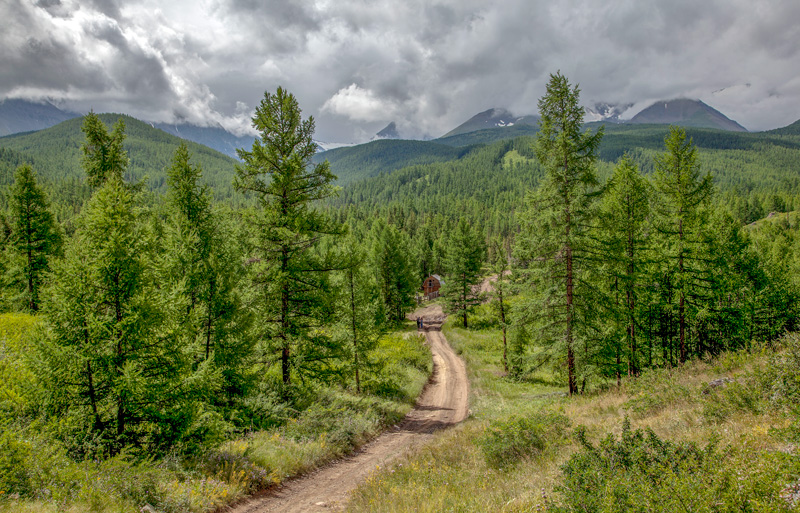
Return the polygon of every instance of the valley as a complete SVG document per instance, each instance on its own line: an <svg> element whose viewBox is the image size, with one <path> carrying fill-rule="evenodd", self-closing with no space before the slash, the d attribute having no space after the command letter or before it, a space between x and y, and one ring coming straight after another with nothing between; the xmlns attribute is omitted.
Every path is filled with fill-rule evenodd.
<svg viewBox="0 0 800 513"><path fill-rule="evenodd" d="M397 139L398 126L391 124L372 142L319 152L312 120L301 115L297 98L283 88L265 93L253 122L260 137L231 156L124 115L92 113L37 131L0 137L1 234L0 283L0 511L248 512L273 511L603 511L675 511L792 511L798 480L797 335L800 312L800 239L796 214L800 207L800 138L795 125L753 134L701 102L662 101L673 126L647 112L632 122L589 121L569 80L556 72L534 118L493 108L431 141ZM208 130L194 132L233 149L244 141ZM436 281L436 298L423 302L421 283ZM411 322L424 317L423 335Z"/></svg>

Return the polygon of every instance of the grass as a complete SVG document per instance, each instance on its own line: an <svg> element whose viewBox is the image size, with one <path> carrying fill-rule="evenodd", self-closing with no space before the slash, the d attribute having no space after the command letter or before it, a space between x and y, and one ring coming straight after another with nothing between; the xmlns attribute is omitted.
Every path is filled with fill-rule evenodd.
<svg viewBox="0 0 800 513"><path fill-rule="evenodd" d="M462 330L447 322L444 329L448 341L466 360L471 380L471 417L457 428L439 434L436 441L380 471L354 492L347 512L464 511L530 512L535 511L672 511L681 500L693 511L790 511L792 507L786 498L793 483L800 483L800 466L797 394L800 369L799 358L776 364L782 357L766 349L724 354L717 358L690 362L679 369L655 369L635 379L624 380L622 386L570 399L560 395L565 389L543 372L522 383L503 376L501 339L498 330ZM596 470L606 462L597 454L618 454L622 447L634 454L640 463L604 474ZM694 468L667 465L674 454L706 454ZM796 380L783 385L785 401L776 401L775 377L782 374ZM711 380L729 378L735 380L722 387L708 387ZM599 475L624 476L598 485ZM486 451L487 439L499 447ZM691 470L691 478L674 477ZM600 498L592 503L580 502L588 497ZM496 454L510 459L499 464ZM520 442L530 450L517 452Z"/></svg>
<svg viewBox="0 0 800 513"><path fill-rule="evenodd" d="M216 511L257 490L277 484L292 476L307 472L352 451L404 417L421 391L432 369L431 356L423 341L410 326L382 338L370 358L381 365L380 375L365 374L365 388L374 392L357 395L345 387L317 386L308 392L307 406L283 424L270 430L253 432L191 456L177 454L158 460L144 459L139 455L124 454L101 461L74 461L52 433L58 429L52 421L23 419L16 415L20 387L9 381L0 384L0 393L16 399L0 405L0 513L99 512L139 513L143 511L174 513ZM30 316L0 315L0 378L27 376L29 371L16 365L18 352L25 347L25 332L31 333L36 320Z"/></svg>

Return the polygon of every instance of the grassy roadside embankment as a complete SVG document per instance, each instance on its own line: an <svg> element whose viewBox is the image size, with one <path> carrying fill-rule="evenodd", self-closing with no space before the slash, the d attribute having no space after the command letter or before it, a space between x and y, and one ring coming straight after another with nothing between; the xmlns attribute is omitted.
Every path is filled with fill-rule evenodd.
<svg viewBox="0 0 800 513"><path fill-rule="evenodd" d="M465 357L471 378L471 418L458 428L441 434L438 440L375 474L354 493L348 512L602 511L795 511L800 505L800 435L800 341L794 334L784 338L779 353L767 348L724 354L714 359L691 362L678 369L659 369L623 382L623 386L570 399L562 396L564 388L545 373L530 375L525 383L502 376L500 338L497 330L463 330L448 322L443 330L450 344Z"/></svg>
<svg viewBox="0 0 800 513"><path fill-rule="evenodd" d="M35 317L18 314L0 314L0 513L155 512L174 513L214 511L257 490L277 484L290 477L304 473L350 452L405 416L424 386L432 369L431 355L410 323L398 331L383 337L371 355L372 362L380 362L381 373L364 372L365 387L374 393L358 395L342 387L309 385L298 402L275 417L280 423L270 430L231 435L229 440L218 445L203 448L194 454L176 454L159 460L131 451L103 460L76 461L70 457L59 437L59 419L48 418L44 409L35 417L21 413L35 410L30 402L38 401L33 363L29 358L37 322Z"/></svg>

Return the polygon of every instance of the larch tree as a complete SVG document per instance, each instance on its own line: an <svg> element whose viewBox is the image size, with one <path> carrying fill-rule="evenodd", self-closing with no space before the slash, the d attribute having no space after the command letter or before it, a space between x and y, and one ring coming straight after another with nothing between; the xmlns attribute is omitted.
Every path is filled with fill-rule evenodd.
<svg viewBox="0 0 800 513"><path fill-rule="evenodd" d="M509 285L508 281L510 270L509 254L503 239L499 237L495 237L492 241L491 248L491 271L496 274L496 279L493 284L493 304L497 310L502 335L503 353L502 360L505 372L509 373L508 354L508 344L507 335L509 323L509 308L507 302L508 291Z"/></svg>
<svg viewBox="0 0 800 513"><path fill-rule="evenodd" d="M382 329L377 306L380 300L374 275L368 265L368 254L356 239L350 235L342 242L343 259L346 266L338 275L337 285L338 297L336 302L338 306L336 328L345 353L349 356L350 368L356 387L356 392L360 394L363 370L369 363L367 353L375 347Z"/></svg>
<svg viewBox="0 0 800 513"><path fill-rule="evenodd" d="M213 365L222 371L224 389L228 394L228 399L241 392L246 379L243 373L252 350L250 340L245 334L248 327L248 319L238 291L244 273L237 244L232 241L226 219L212 210L211 196L207 186L200 183L202 172L200 165L190 163L191 156L185 143L181 143L174 155L172 164L167 170L167 202L170 212L166 229L166 267L172 280L179 286L185 305L182 321L185 335L197 361L213 360Z"/></svg>
<svg viewBox="0 0 800 513"><path fill-rule="evenodd" d="M387 224L382 220L378 220L372 226L372 245L371 258L378 284L384 317L389 322L401 322L414 304L416 293L418 289L418 282L411 259L410 242L407 235L391 224Z"/></svg>
<svg viewBox="0 0 800 513"><path fill-rule="evenodd" d="M640 368L637 344L637 325L641 307L638 299L641 291L646 285L650 249L649 232L650 202L653 189L639 171L635 162L626 154L615 166L613 175L607 183L599 210L601 257L601 274L606 282L604 304L610 311L608 316L613 324L610 337L613 341L613 351L616 359L615 372L618 384L622 369L621 357L626 354L628 376L638 374ZM617 326L622 327L623 334L618 332Z"/></svg>
<svg viewBox="0 0 800 513"><path fill-rule="evenodd" d="M237 190L253 194L257 198L260 209L252 216L253 231L251 270L254 285L258 291L255 306L262 324L261 338L267 342L269 352L276 351L279 355L283 385L290 385L293 368L299 368L305 360L314 359L315 346L326 345L324 333L319 330L330 314L328 274L338 267L317 250L324 237L342 235L342 228L325 214L313 208L314 202L335 195L334 177L327 161L316 164L310 163L318 147L313 140L314 122L312 116L303 121L297 98L279 86L275 94L266 92L252 119L253 127L260 133L250 150L236 150L242 164L237 166L234 184Z"/></svg>
<svg viewBox="0 0 800 513"><path fill-rule="evenodd" d="M464 328L468 328L468 313L483 300L480 290L482 264L485 256L485 245L482 236L462 217L453 231L449 236L445 262L447 280L443 294L447 303L449 312L460 317Z"/></svg>
<svg viewBox="0 0 800 513"><path fill-rule="evenodd" d="M16 169L14 183L10 189L9 202L12 232L11 241L17 253L23 260L22 273L26 289L26 304L29 311L38 311L40 302L40 292L44 275L49 269L50 257L60 250L61 242L60 232L50 209L49 201L43 189L38 185L35 172L29 165L23 165Z"/></svg>
<svg viewBox="0 0 800 513"><path fill-rule="evenodd" d="M116 122L111 133L98 115L91 111L85 116L81 129L87 137L81 147L83 155L82 160L83 168L87 175L88 184L93 190L99 188L112 176L116 176L122 179L129 163L127 154L123 147L125 136L125 123L121 118Z"/></svg>
<svg viewBox="0 0 800 513"><path fill-rule="evenodd" d="M585 317L588 305L576 291L590 261L589 252L591 246L586 233L592 217L590 206L592 190L597 186L595 166L597 149L602 137L602 127L596 134L583 130L584 109L579 104L579 89L570 85L566 77L558 73L550 76L545 95L539 100L540 128L536 138L535 153L546 174L538 190L529 196L519 218L521 229L515 250L517 259L524 264L522 271L527 283L527 304L522 308L520 321L535 324L536 328L530 330L533 337L542 345L559 347L565 354L570 395L578 392L575 349L576 335L584 339L584 356L588 358L588 343Z"/></svg>
<svg viewBox="0 0 800 513"><path fill-rule="evenodd" d="M189 355L172 336L174 319L177 315L169 298L158 290L153 272L152 258L139 222L133 194L119 176L112 176L95 193L81 215L76 233L67 248L66 257L55 266L53 284L48 290L45 306L49 328L50 339L44 352L52 389L66 397L60 413L73 416L88 412L90 430L105 441L105 451L114 454L127 444L159 444L171 441L192 424L192 400L200 395L209 396L217 380L206 365L194 373Z"/></svg>
<svg viewBox="0 0 800 513"><path fill-rule="evenodd" d="M677 294L678 311L679 360L682 364L688 358L687 335L688 328L687 309L687 299L698 291L698 280L702 271L699 262L703 252L703 232L705 228L704 207L708 205L713 193L712 177L709 173L701 174L696 148L682 127L671 127L670 132L665 139L666 152L655 157L655 176L657 227L664 241L666 272L673 277L672 285Z"/></svg>

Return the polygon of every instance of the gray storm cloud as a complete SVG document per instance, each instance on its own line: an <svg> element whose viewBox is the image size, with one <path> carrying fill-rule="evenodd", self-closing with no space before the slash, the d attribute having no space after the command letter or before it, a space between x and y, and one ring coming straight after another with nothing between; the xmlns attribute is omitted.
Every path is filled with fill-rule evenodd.
<svg viewBox="0 0 800 513"><path fill-rule="evenodd" d="M637 104L627 114L654 101L679 97L698 97L754 131L783 126L800 118L800 81L795 76L799 63L800 3L793 1L756 2L740 0L618 0L614 2L519 0L372 1L348 0L259 1L255 0L153 1L9 0L1 4L0 96L56 99L77 110L119 110L147 120L219 124L240 133L248 129L249 112L265 93L281 85L296 94L305 113L317 118L317 138L330 141L365 139L390 121L396 121L401 133L409 137L438 136L482 110L501 106L519 114L534 113L549 73L560 70L581 87L584 103L605 102Z"/></svg>

